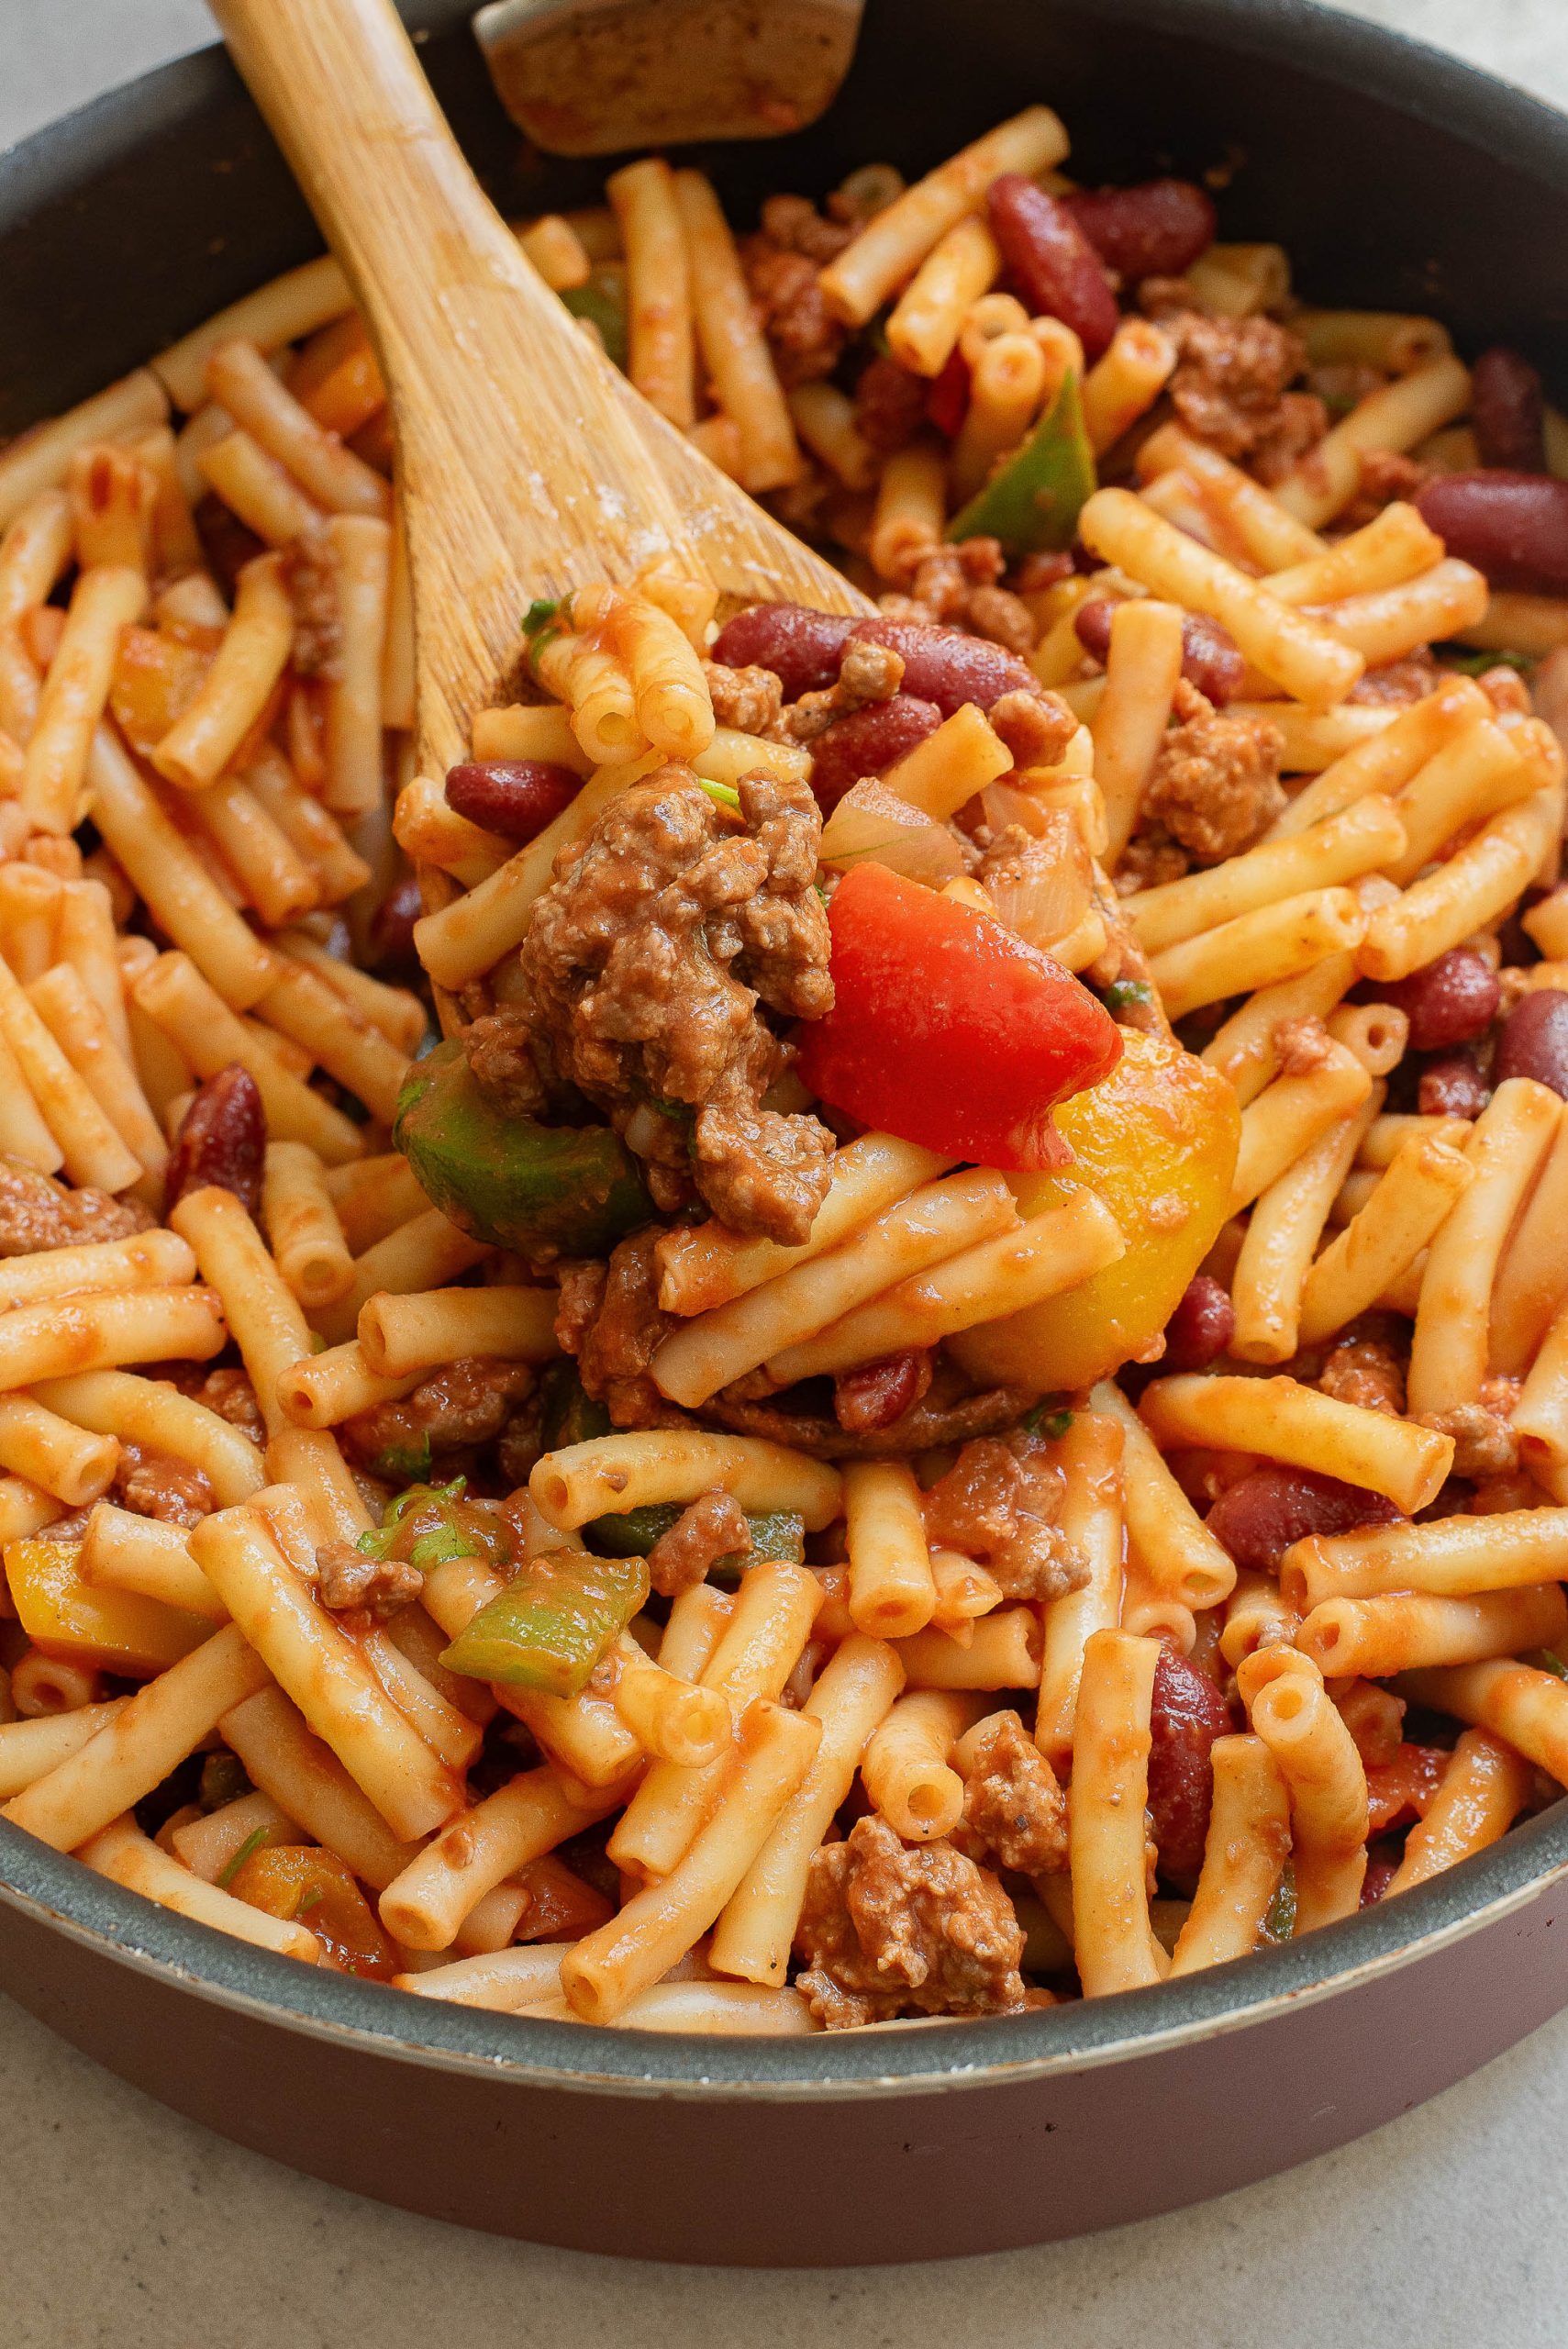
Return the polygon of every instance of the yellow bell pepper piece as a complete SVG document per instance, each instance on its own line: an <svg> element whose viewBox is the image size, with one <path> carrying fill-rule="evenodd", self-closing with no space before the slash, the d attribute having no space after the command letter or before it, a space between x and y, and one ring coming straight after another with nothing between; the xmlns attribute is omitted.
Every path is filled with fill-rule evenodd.
<svg viewBox="0 0 1568 2349"><path fill-rule="evenodd" d="M212 1634L212 1623L140 1594L86 1585L78 1572L78 1542L50 1539L47 1534L13 1541L3 1549L5 1572L21 1627L42 1652L128 1676L150 1675L179 1661Z"/></svg>
<svg viewBox="0 0 1568 2349"><path fill-rule="evenodd" d="M1114 1214L1128 1243L1125 1255L1078 1287L1004 1319L950 1338L949 1347L969 1376L988 1383L1016 1385L1040 1394L1085 1388L1141 1353L1160 1332L1224 1223L1240 1136L1240 1113L1231 1085L1203 1062L1164 1039L1127 1031L1123 1058L1108 1077L1062 1104L1054 1121L1076 1155L1070 1169L1009 1176L1022 1215L1031 1217L1085 1186L1096 1193Z"/></svg>

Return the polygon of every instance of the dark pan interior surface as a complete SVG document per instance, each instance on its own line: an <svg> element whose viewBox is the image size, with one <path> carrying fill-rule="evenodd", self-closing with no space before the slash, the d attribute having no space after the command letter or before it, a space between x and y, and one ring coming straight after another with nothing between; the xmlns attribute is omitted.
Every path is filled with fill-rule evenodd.
<svg viewBox="0 0 1568 2349"><path fill-rule="evenodd" d="M673 2256L805 2260L928 2255L1030 2241L1173 2206L1338 2143L1481 2063L1568 1998L1568 1804L1415 1894L1286 1947L1159 1989L1001 2020L795 2040L717 2041L539 2023L399 1996L255 1951L144 1903L0 1822L0 1982L89 2052L229 2134L392 2200L542 2239ZM1073 133L1073 170L1089 181L1233 166L1220 199L1223 234L1283 241L1309 298L1436 313L1469 351L1496 337L1517 342L1568 393L1568 122L1526 97L1392 36L1291 0L870 0L858 61L829 115L800 137L704 157L743 218L771 187L819 190L873 157L917 172L1029 99L1056 105ZM107 97L0 160L0 431L13 431L84 395L319 244L267 133L221 54L208 50ZM496 201L511 216L592 197L606 167L529 158L495 100L466 24L471 0L407 8L438 94ZM611 2110L619 2205L576 2219L551 2179L595 2157L580 2115L598 2099ZM440 2164L468 2140L506 2145L532 2183L515 2210L486 2176L446 2178ZM740 2114L740 2132L690 2135L687 2192L658 2176L677 2107ZM751 2130L763 2111L794 2203L740 2202ZM997 2131L1057 2184L1048 2210L1036 2185L975 2200ZM385 2102L384 2139L338 2126L337 2099ZM1197 2138L1174 2160L1144 2121L1166 2100ZM314 2076L321 2090L303 2128L290 2113ZM1254 2073L1221 2115L1220 2080ZM1076 2115L1053 2154L1056 2099ZM1082 2150L1097 2111L1115 2140Z"/></svg>

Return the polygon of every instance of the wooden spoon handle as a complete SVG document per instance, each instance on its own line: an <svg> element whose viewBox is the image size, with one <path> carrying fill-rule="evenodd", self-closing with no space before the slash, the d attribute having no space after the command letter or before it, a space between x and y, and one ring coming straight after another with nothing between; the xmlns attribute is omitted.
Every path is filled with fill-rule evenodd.
<svg viewBox="0 0 1568 2349"><path fill-rule="evenodd" d="M455 281L504 285L547 335L573 331L560 306L523 260L513 238L482 192L446 123L391 0L210 0L233 59L276 137L327 239L348 272L375 334L395 368L398 342L407 336L450 331L436 297Z"/></svg>

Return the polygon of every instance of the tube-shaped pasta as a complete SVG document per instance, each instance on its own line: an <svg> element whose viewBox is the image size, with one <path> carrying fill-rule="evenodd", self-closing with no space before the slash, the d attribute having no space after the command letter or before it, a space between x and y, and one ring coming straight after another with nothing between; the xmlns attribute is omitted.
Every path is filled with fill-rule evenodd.
<svg viewBox="0 0 1568 2349"><path fill-rule="evenodd" d="M1107 824L1106 863L1112 868L1120 858L1136 822L1141 798L1162 744L1182 665L1182 612L1173 603L1135 597L1118 604L1112 617L1104 692L1090 726L1095 750L1095 776L1105 800Z"/></svg>
<svg viewBox="0 0 1568 2349"><path fill-rule="evenodd" d="M621 168L607 180L605 190L618 224L626 253L629 353L627 370L635 386L680 429L689 429L695 416L694 330L690 259L676 195L675 176L662 158L650 157Z"/></svg>
<svg viewBox="0 0 1568 2349"><path fill-rule="evenodd" d="M154 748L151 760L160 775L186 790L197 790L216 780L261 714L291 653L295 624L293 607L284 582L280 556L271 553L254 558L239 573L233 618L196 696Z"/></svg>
<svg viewBox="0 0 1568 2349"><path fill-rule="evenodd" d="M251 1503L209 1515L191 1532L191 1553L236 1620L315 1727L398 1836L416 1837L441 1825L461 1804L461 1787L384 1693L376 1675L354 1643L315 1598L304 1578L273 1533L272 1513L293 1497L270 1486Z"/></svg>
<svg viewBox="0 0 1568 2349"><path fill-rule="evenodd" d="M1429 1245L1476 1174L1475 1163L1441 1139L1418 1133L1407 1141L1356 1214L1310 1266L1301 1290L1298 1342L1317 1344L1371 1308Z"/></svg>
<svg viewBox="0 0 1568 2349"><path fill-rule="evenodd" d="M556 1772L547 1765L520 1775L475 1807L460 1812L382 1892L379 1907L382 1921L395 1939L407 1947L426 1951L448 1949L477 1901L529 1860L542 1855L605 1813L608 1802L584 1811L567 1798Z"/></svg>
<svg viewBox="0 0 1568 2349"><path fill-rule="evenodd" d="M1530 882L1556 837L1561 818L1562 791L1556 785L1540 790L1493 817L1444 863L1409 886L1398 902L1372 913L1360 951L1361 967L1367 976L1380 980L1403 978L1497 918Z"/></svg>
<svg viewBox="0 0 1568 2349"><path fill-rule="evenodd" d="M808 1338L917 1270L951 1256L963 1248L1018 1226L1017 1205L1004 1180L992 1170L974 1170L922 1186L886 1209L830 1252L817 1254L737 1299L687 1323L665 1341L651 1367L656 1385L672 1399L693 1408L788 1345Z"/></svg>
<svg viewBox="0 0 1568 2349"><path fill-rule="evenodd" d="M827 1526L840 1513L840 1481L837 1469L763 1440L680 1430L617 1433L591 1440L545 1454L531 1472L528 1491L548 1523L566 1531L610 1510L627 1511L651 1502L688 1502L713 1489L729 1492L744 1508L762 1511L799 1511L810 1531Z"/></svg>
<svg viewBox="0 0 1568 2349"><path fill-rule="evenodd" d="M331 513L386 518L391 513L391 493L385 479L323 427L290 395L252 341L234 336L217 344L208 358L206 370L207 393L268 454L279 462L317 504Z"/></svg>
<svg viewBox="0 0 1568 2349"><path fill-rule="evenodd" d="M740 484L754 494L784 486L800 476L801 461L791 417L765 335L762 331L728 225L711 183L699 172L683 169L673 175L673 192L689 273L690 296L702 358L720 409L735 422L740 439ZM631 303L633 381L637 381L639 271L634 250L628 243L628 293ZM677 415L666 407L675 422L690 424L692 414Z"/></svg>
<svg viewBox="0 0 1568 2349"><path fill-rule="evenodd" d="M1384 1677L1409 1669L1471 1663L1554 1643L1568 1629L1568 1606L1560 1585L1551 1582L1458 1598L1408 1591L1360 1598L1335 1597L1319 1601L1305 1618L1296 1634L1296 1646L1329 1675Z"/></svg>
<svg viewBox="0 0 1568 2349"><path fill-rule="evenodd" d="M391 525L380 513L337 514L325 529L334 563L338 610L338 649L325 694L326 807L357 818L381 805L384 793L382 678L388 627L392 549Z"/></svg>
<svg viewBox="0 0 1568 2349"><path fill-rule="evenodd" d="M0 1466L74 1509L96 1501L111 1483L120 1461L120 1447L114 1436L95 1434L80 1429L29 1397L15 1393L0 1394Z"/></svg>
<svg viewBox="0 0 1568 2349"><path fill-rule="evenodd" d="M1408 1379L1408 1408L1413 1414L1436 1414L1478 1400L1486 1374L1491 1290L1505 1241L1525 1195L1556 1134L1562 1106L1551 1090L1528 1078L1509 1078L1501 1084L1475 1125L1467 1153L1473 1177L1429 1242L1412 1342Z"/></svg>
<svg viewBox="0 0 1568 2349"><path fill-rule="evenodd" d="M610 1698L619 1717L646 1753L684 1767L700 1768L718 1759L733 1738L733 1720L728 1704L720 1692L693 1685L650 1658L632 1637L623 1634L612 1651L617 1672Z"/></svg>
<svg viewBox="0 0 1568 2349"><path fill-rule="evenodd" d="M1401 1677L1399 1693L1413 1700L1491 1732L1562 1785L1568 1786L1568 1686L1549 1672L1515 1661L1488 1661L1453 1667L1412 1672Z"/></svg>
<svg viewBox="0 0 1568 2349"><path fill-rule="evenodd" d="M1286 1784L1290 1802L1296 1901L1295 1932L1298 1935L1356 1911L1365 1871L1368 1807L1365 1770L1352 1737L1328 1696L1316 1665L1303 1656L1270 1648L1244 1660L1237 1674L1253 1732L1267 1745Z"/></svg>
<svg viewBox="0 0 1568 2349"><path fill-rule="evenodd" d="M1307 1537L1286 1549L1278 1570L1281 1588L1292 1604L1314 1609L1334 1598L1358 1599L1404 1592L1462 1598L1549 1583L1568 1576L1568 1508L1540 1508L1474 1517L1462 1513L1420 1524L1369 1528L1345 1535Z"/></svg>
<svg viewBox="0 0 1568 2349"><path fill-rule="evenodd" d="M847 1549L850 1565L850 1613L858 1630L881 1638L906 1637L924 1629L934 1610L935 1593L917 1486L910 1470L899 1462L847 1462L842 1471Z"/></svg>
<svg viewBox="0 0 1568 2349"><path fill-rule="evenodd" d="M322 1957L321 1943L305 1924L275 1918L195 1874L140 1832L128 1813L106 1825L82 1845L79 1856L88 1867L160 1905L256 1946L313 1965Z"/></svg>
<svg viewBox="0 0 1568 2349"><path fill-rule="evenodd" d="M883 464L867 544L867 555L879 576L894 583L908 579L919 560L941 542L945 518L946 467L942 451L930 440L919 440L888 456Z"/></svg>
<svg viewBox="0 0 1568 2349"><path fill-rule="evenodd" d="M167 1159L167 1145L127 1052L122 1051L98 1005L75 970L62 959L28 987L28 997L65 1057L86 1085L112 1126L149 1174L161 1174Z"/></svg>
<svg viewBox="0 0 1568 2349"><path fill-rule="evenodd" d="M755 1698L776 1701L798 1659L824 1597L817 1577L792 1566L771 1563L751 1568L745 1576L728 1621L701 1674L700 1686L722 1695L738 1723ZM733 1758L729 1754L697 1770L658 1760L651 1765L615 1829L608 1848L617 1865L651 1879L669 1873L713 1809Z"/></svg>
<svg viewBox="0 0 1568 2349"><path fill-rule="evenodd" d="M960 329L971 304L989 290L1001 268L1000 255L989 230L980 217L970 213L937 241L901 295L889 317L886 329L888 346L900 363L913 373L929 377L939 375L958 341Z"/></svg>
<svg viewBox="0 0 1568 2349"><path fill-rule="evenodd" d="M1419 700L1395 714L1383 728L1349 749L1319 772L1273 822L1265 837L1272 841L1300 831L1370 795L1395 796L1417 776L1427 762L1469 726L1495 716L1489 701L1472 679L1451 675Z"/></svg>
<svg viewBox="0 0 1568 2349"><path fill-rule="evenodd" d="M1399 1865L1385 1889L1385 1898L1415 1887L1497 1840L1533 1798L1533 1770L1522 1756L1484 1730L1469 1729L1460 1737L1442 1779L1424 1815L1411 1828Z"/></svg>
<svg viewBox="0 0 1568 2349"><path fill-rule="evenodd" d="M1444 545L1411 504L1396 500L1386 507L1368 524L1337 541L1324 553L1270 575L1270 591L1285 601L1303 606L1324 606L1404 584L1444 560Z"/></svg>
<svg viewBox="0 0 1568 2349"><path fill-rule="evenodd" d="M132 983L132 997L181 1052L198 1075L208 1078L234 1062L248 1070L260 1090L270 1134L308 1145L328 1164L338 1164L361 1154L362 1130L283 1063L259 1032L238 1017L206 979L193 958L177 951L160 957Z"/></svg>
<svg viewBox="0 0 1568 2349"><path fill-rule="evenodd" d="M636 1993L662 1977L717 1920L808 1772L823 1734L820 1720L758 1698L749 1706L739 1725L735 1751L713 1810L667 1876L638 1892L609 1922L574 1944L562 1963L562 1987L577 2014L592 2021L611 2021Z"/></svg>
<svg viewBox="0 0 1568 2349"><path fill-rule="evenodd" d="M1127 1536L1144 1577L1158 1590L1190 1609L1200 1609L1223 1603L1236 1584L1236 1568L1229 1553L1208 1531L1178 1484L1131 1404L1113 1381L1104 1381L1092 1391L1093 1412L1116 1420L1122 1430L1121 1479ZM1051 1645L1048 1621L1048 1654Z"/></svg>
<svg viewBox="0 0 1568 2349"><path fill-rule="evenodd" d="M237 1628L229 1624L147 1683L90 1738L6 1805L5 1817L58 1850L72 1851L145 1797L212 1732L226 1711L267 1685L269 1672Z"/></svg>
<svg viewBox="0 0 1568 2349"><path fill-rule="evenodd" d="M1453 1438L1319 1393L1292 1379L1180 1375L1154 1381L1145 1390L1139 1408L1146 1427L1161 1447L1193 1446L1249 1452L1384 1492L1404 1513L1414 1514L1436 1497L1452 1464Z"/></svg>
<svg viewBox="0 0 1568 2349"><path fill-rule="evenodd" d="M1073 1726L1073 1778L1069 1819L1074 1955L1084 1993L1089 1998L1155 1983L1169 1970L1151 1928L1145 1882L1144 1811L1147 1799L1151 1708L1159 1642L1106 1628L1092 1633L1084 1651Z"/></svg>
<svg viewBox="0 0 1568 2349"><path fill-rule="evenodd" d="M1265 585L1182 533L1127 490L1103 489L1092 495L1079 517L1080 534L1094 553L1123 569L1156 595L1217 619L1229 629L1248 661L1297 698L1314 707L1341 701L1363 672L1363 656L1338 641L1325 627L1270 596Z"/></svg>
<svg viewBox="0 0 1568 2349"><path fill-rule="evenodd" d="M1141 948L1157 955L1219 924L1308 892L1345 884L1390 864L1403 854L1407 835L1397 807L1382 796L1368 796L1304 832L1262 845L1215 866L1136 894L1127 902L1126 916ZM1121 607L1125 612L1141 608L1133 603Z"/></svg>
<svg viewBox="0 0 1568 2349"><path fill-rule="evenodd" d="M869 1799L903 1840L920 1842L949 1835L963 1813L964 1780L950 1764L953 1747L987 1709L984 1698L973 1693L924 1690L899 1698L868 1741L861 1760L862 1776Z"/></svg>
<svg viewBox="0 0 1568 2349"><path fill-rule="evenodd" d="M1172 1978L1250 1954L1256 1946L1290 1849L1289 1800L1284 1780L1268 1746L1256 1735L1220 1737L1210 1750L1213 1803L1202 1869L1190 1909L1172 1954Z"/></svg>
<svg viewBox="0 0 1568 2349"><path fill-rule="evenodd" d="M903 1675L897 1657L889 1645L854 1631L845 1638L817 1679L802 1712L821 1725L821 1741L806 1775L722 1912L709 1949L709 1961L717 1972L782 1988L786 1979L790 1947L804 1899L811 1858L849 1792L862 1753L899 1694Z"/></svg>
<svg viewBox="0 0 1568 2349"><path fill-rule="evenodd" d="M1240 915L1154 955L1150 969L1169 1019L1178 1021L1191 1011L1240 992L1260 989L1291 977L1340 952L1360 948L1369 921L1355 894L1347 887L1330 886L1299 893Z"/></svg>
<svg viewBox="0 0 1568 2349"><path fill-rule="evenodd" d="M27 746L21 792L22 803L35 829L62 836L73 830L88 772L90 749L106 704L122 628L139 619L146 606L147 585L143 573L130 567L104 565L83 571L75 584L59 643L45 676L36 720Z"/></svg>
<svg viewBox="0 0 1568 2349"><path fill-rule="evenodd" d="M1353 498L1361 483L1362 456L1374 451L1404 452L1466 411L1470 396L1470 372L1450 352L1440 352L1407 373L1369 394L1300 460L1274 492L1279 502L1295 517L1318 529L1333 519Z"/></svg>
<svg viewBox="0 0 1568 2349"><path fill-rule="evenodd" d="M879 1297L855 1308L818 1335L769 1358L768 1374L776 1385L854 1366L910 1347L930 1347L941 1339L1075 1287L1123 1254L1125 1246L1119 1229L1095 1196L1082 1190L1064 1203L1028 1219L1014 1231L977 1243L924 1273L907 1277Z"/></svg>
<svg viewBox="0 0 1568 2349"><path fill-rule="evenodd" d="M1262 1191L1254 1204L1230 1283L1236 1320L1229 1351L1238 1359L1268 1363L1286 1362L1297 1351L1302 1297L1315 1251L1336 1196L1353 1162L1359 1142L1381 1103L1384 1088L1374 1085L1359 1108L1334 1121Z"/></svg>
<svg viewBox="0 0 1568 2349"><path fill-rule="evenodd" d="M1095 1410L1075 1413L1055 1453L1066 1477L1060 1521L1064 1537L1089 1566L1088 1579L1078 1588L1054 1599L1047 1609L1035 1737L1043 1753L1057 1762L1071 1752L1080 1675L1086 1642L1097 1631L1114 1629L1119 1621L1124 1579L1123 1462L1127 1447L1121 1412Z"/></svg>
<svg viewBox="0 0 1568 2349"><path fill-rule="evenodd" d="M1243 1110L1240 1144L1229 1199L1229 1213L1237 1214L1295 1165L1320 1137L1362 1109L1372 1097L1373 1082L1365 1067L1346 1047L1329 1040L1318 1064L1300 1075L1281 1074ZM1354 1154L1353 1143L1340 1176L1348 1172ZM1325 1219L1332 1196L1324 1204Z"/></svg>
<svg viewBox="0 0 1568 2349"><path fill-rule="evenodd" d="M1523 1375L1533 1362L1568 1289L1568 1125L1560 1119L1557 1135L1501 1257L1490 1307L1489 1360L1492 1369L1507 1376Z"/></svg>
<svg viewBox="0 0 1568 2349"><path fill-rule="evenodd" d="M228 1621L229 1613L190 1555L184 1529L137 1515L101 1500L92 1510L83 1535L78 1564L83 1580L91 1586L134 1591L215 1622Z"/></svg>
<svg viewBox="0 0 1568 2349"><path fill-rule="evenodd" d="M33 1387L38 1399L74 1424L188 1464L205 1476L220 1506L248 1499L266 1480L261 1454L247 1434L211 1408L163 1381L110 1368L55 1377Z"/></svg>
<svg viewBox="0 0 1568 2349"><path fill-rule="evenodd" d="M371 1297L384 1292L405 1295L447 1284L493 1253L489 1247L461 1231L438 1209L431 1208L400 1222L355 1259L354 1286L341 1301L317 1316L319 1329L331 1343L343 1341L355 1331L359 1313Z"/></svg>
<svg viewBox="0 0 1568 2349"><path fill-rule="evenodd" d="M89 763L94 820L118 864L123 867L161 929L187 954L209 984L234 1011L248 1010L276 979L277 961L223 896L109 729L101 726L95 736Z"/></svg>
<svg viewBox="0 0 1568 2349"><path fill-rule="evenodd" d="M1151 407L1177 364L1175 346L1163 329L1143 318L1122 317L1106 351L1084 376L1081 392L1085 432L1095 455L1103 454Z"/></svg>
<svg viewBox="0 0 1568 2349"><path fill-rule="evenodd" d="M315 1152L300 1142L274 1141L266 1148L261 1216L278 1268L294 1295L306 1310L339 1300L353 1285L353 1264L330 1197L325 1186L323 1163Z"/></svg>

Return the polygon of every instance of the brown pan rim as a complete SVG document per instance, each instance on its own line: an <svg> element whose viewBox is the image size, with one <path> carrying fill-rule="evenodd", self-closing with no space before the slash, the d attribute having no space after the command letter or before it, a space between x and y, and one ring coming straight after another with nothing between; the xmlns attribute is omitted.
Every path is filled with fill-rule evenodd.
<svg viewBox="0 0 1568 2349"><path fill-rule="evenodd" d="M731 2039L538 2021L419 1997L298 1964L159 1908L0 1820L0 1907L28 1913L102 1956L221 2006L255 2015L304 2036L356 2042L368 2053L409 2064L582 2093L777 2103L1013 2086L1130 2060L1257 2025L1396 1972L1522 1911L1568 1873L1568 1801L1562 1801L1424 1887L1298 1941L1172 1983L1025 2014L799 2037Z"/></svg>

